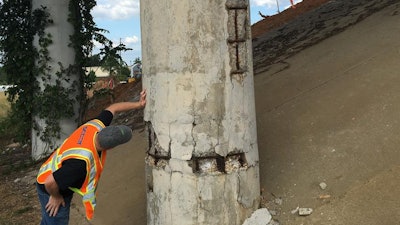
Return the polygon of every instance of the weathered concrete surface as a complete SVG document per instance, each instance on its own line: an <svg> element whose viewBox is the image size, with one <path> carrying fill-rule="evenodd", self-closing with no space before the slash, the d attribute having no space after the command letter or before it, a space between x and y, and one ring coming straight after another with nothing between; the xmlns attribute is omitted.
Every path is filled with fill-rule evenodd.
<svg viewBox="0 0 400 225"><path fill-rule="evenodd" d="M177 224L200 225L224 224L239 225L259 206L260 193L259 188L258 157L254 97L254 89L248 0L204 1L179 1L141 0L142 53L143 71L143 85L147 92L147 102L144 119L147 124L149 132L149 146L146 164L148 224L173 225Z"/></svg>
<svg viewBox="0 0 400 225"><path fill-rule="evenodd" d="M260 209L256 210L248 219L247 218L243 224L244 225L266 225L270 222L272 218L268 210L269 209L263 208Z"/></svg>

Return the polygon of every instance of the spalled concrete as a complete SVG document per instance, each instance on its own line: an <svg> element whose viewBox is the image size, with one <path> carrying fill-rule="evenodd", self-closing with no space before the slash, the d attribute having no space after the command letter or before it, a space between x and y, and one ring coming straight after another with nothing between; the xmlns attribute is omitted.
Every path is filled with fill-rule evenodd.
<svg viewBox="0 0 400 225"><path fill-rule="evenodd" d="M245 0L207 1L148 1L141 1L141 19L143 46L143 85L147 90L147 104L144 117L149 131L149 150L146 158L147 196L147 223L164 225L241 224L259 205L260 194L259 187L258 151L255 118L254 91L249 13L249 2Z"/></svg>

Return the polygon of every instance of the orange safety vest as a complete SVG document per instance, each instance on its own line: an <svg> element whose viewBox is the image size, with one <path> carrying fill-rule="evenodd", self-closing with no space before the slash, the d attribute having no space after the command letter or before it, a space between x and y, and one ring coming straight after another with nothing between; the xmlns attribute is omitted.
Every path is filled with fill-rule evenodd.
<svg viewBox="0 0 400 225"><path fill-rule="evenodd" d="M86 211L86 216L89 221L93 218L94 209L96 205L95 193L98 182L103 169L106 157L106 151L103 151L100 158L97 152L95 145L95 135L106 126L99 120L95 119L86 123L73 132L55 152L44 162L39 171L37 178L37 182L40 184L44 184L47 177L62 166L62 162L68 159L78 159L86 161L86 168L87 174L84 183L80 189L70 187L71 190L79 194L83 197L83 201Z"/></svg>

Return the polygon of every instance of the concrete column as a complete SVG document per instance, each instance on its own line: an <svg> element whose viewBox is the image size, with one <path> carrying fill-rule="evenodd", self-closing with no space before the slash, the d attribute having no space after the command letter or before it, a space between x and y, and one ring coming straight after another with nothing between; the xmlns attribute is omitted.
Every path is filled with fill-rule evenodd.
<svg viewBox="0 0 400 225"><path fill-rule="evenodd" d="M200 0L141 0L143 83L148 92L148 102L144 112L149 134L149 147L146 159L147 195L147 217L149 225L193 225L201 224L208 225L219 224L240 225L259 205L259 165L255 113L254 90L248 0L222 0L218 1Z"/></svg>
<svg viewBox="0 0 400 225"><path fill-rule="evenodd" d="M52 44L47 47L51 59L48 63L49 69L48 74L42 74L44 77L48 75L53 78L49 80L38 79L39 84L43 90L45 84L53 84L57 78L57 75L61 70L59 62L65 70L71 65L75 65L75 51L72 47L68 46L70 43L70 36L73 34L74 30L73 26L68 22L69 6L70 0L59 0L55 1L41 0L33 0L32 5L33 9L41 8L43 5L50 14L50 19L53 19L53 24L46 28L45 32L51 35ZM44 142L40 139L45 125L44 121L36 117L34 120L40 127L39 133L37 130L32 130L32 158L36 160L40 159L48 153L53 151L55 147L57 147L62 144L63 140L69 136L77 127L78 123L78 112L79 102L77 101L74 107L76 117L64 119L60 121L61 129L61 137L55 141L50 145ZM69 89L75 85L75 89L79 88L76 82L79 80L79 74L69 70L69 82L63 81L61 84ZM39 50L40 48L38 38L35 38L34 44ZM78 90L74 93L77 95L80 93ZM75 99L74 95L69 98Z"/></svg>

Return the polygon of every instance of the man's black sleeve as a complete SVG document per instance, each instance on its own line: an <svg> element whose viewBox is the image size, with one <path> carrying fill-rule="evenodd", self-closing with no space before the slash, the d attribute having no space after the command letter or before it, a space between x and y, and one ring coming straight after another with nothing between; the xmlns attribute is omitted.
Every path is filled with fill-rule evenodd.
<svg viewBox="0 0 400 225"><path fill-rule="evenodd" d="M99 119L105 126L109 126L111 123L113 119L113 115L110 111L106 110L102 110L102 112L94 119Z"/></svg>
<svg viewBox="0 0 400 225"><path fill-rule="evenodd" d="M72 187L80 189L82 186L85 180L87 171L86 168L86 163L84 160L76 159L67 159L69 160L65 160L62 164L62 167L54 172L53 171L53 176L59 188L60 192L63 196L65 196L74 193L68 187Z"/></svg>

